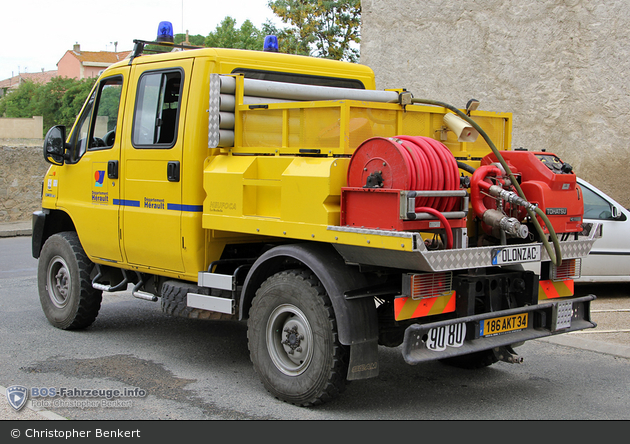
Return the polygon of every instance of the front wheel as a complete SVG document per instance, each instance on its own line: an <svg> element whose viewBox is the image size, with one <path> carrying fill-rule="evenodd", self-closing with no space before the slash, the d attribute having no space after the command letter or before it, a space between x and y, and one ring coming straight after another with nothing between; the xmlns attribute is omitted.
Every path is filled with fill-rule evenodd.
<svg viewBox="0 0 630 444"><path fill-rule="evenodd" d="M85 253L75 232L63 232L54 235L47 239L42 249L38 264L38 287L41 305L48 320L55 327L66 330L84 328L92 324L98 315L102 299L102 292L94 289L91 284L90 275L93 265Z"/></svg>
<svg viewBox="0 0 630 444"><path fill-rule="evenodd" d="M338 340L335 317L330 300L319 280L307 270L291 270L278 273L267 279L256 293L250 312L248 324L248 335L250 354L255 369L267 390L279 399L300 406L312 406L331 400L345 390L347 369L347 349Z"/></svg>

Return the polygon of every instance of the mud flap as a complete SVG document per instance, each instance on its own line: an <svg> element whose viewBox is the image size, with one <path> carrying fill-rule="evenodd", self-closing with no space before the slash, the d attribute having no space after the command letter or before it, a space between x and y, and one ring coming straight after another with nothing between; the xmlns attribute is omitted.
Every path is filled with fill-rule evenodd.
<svg viewBox="0 0 630 444"><path fill-rule="evenodd" d="M373 341L368 341L356 344L350 345L350 356L348 369L347 380L353 380L366 379L378 376L379 372L378 355L378 340Z"/></svg>

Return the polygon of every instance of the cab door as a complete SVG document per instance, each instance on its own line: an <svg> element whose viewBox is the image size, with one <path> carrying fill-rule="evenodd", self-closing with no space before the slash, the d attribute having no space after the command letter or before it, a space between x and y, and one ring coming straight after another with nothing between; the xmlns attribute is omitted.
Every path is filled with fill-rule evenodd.
<svg viewBox="0 0 630 444"><path fill-rule="evenodd" d="M121 199L123 244L127 262L136 265L178 272L183 271L181 222L182 210L182 158L185 122L185 115L180 111L186 109L187 95L193 63L191 59L182 59L175 62L161 62L135 65L132 69L133 84L130 88L127 109L133 110L133 116L126 121L126 144L122 153L123 182Z"/></svg>
<svg viewBox="0 0 630 444"><path fill-rule="evenodd" d="M108 75L100 79L92 91L74 127L69 140L70 149L68 158L63 168L58 169L58 178L51 180L58 183L59 195L58 206L69 214L72 219L84 249L91 258L109 262L121 262L122 258L119 237L119 208L120 182L118 173L121 141L120 134L124 119L124 108L119 105L125 102L130 67L122 67L108 71Z"/></svg>

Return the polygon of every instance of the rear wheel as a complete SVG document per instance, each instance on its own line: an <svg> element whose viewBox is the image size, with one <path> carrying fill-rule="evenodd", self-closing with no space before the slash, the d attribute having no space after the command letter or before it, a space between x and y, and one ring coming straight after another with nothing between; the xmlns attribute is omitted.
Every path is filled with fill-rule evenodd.
<svg viewBox="0 0 630 444"><path fill-rule="evenodd" d="M51 236L45 243L41 252L38 264L38 287L41 305L48 320L53 326L62 329L77 329L84 328L92 324L98 315L102 299L102 292L94 289L91 284L90 275L94 265L86 255L75 232L63 232Z"/></svg>
<svg viewBox="0 0 630 444"><path fill-rule="evenodd" d="M248 335L250 354L255 369L267 390L280 400L301 406L313 406L333 399L345 389L347 369L347 348L338 342L335 317L330 300L318 279L307 270L291 270L278 273L268 279L258 290L250 311L248 326Z"/></svg>

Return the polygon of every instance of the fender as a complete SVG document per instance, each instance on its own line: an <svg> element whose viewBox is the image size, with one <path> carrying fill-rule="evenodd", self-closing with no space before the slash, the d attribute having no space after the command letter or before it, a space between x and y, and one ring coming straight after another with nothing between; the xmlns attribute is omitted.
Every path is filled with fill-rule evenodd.
<svg viewBox="0 0 630 444"><path fill-rule="evenodd" d="M35 259L39 258L41 250L48 237L56 233L64 231L76 231L73 223L70 217L65 213L58 210L43 209L39 211L35 211L32 215L32 255Z"/></svg>
<svg viewBox="0 0 630 444"><path fill-rule="evenodd" d="M42 211L37 211L32 214L32 254L33 258L38 259L43 245L45 241L44 236L44 232L46 224L46 217L48 213L47 209Z"/></svg>
<svg viewBox="0 0 630 444"><path fill-rule="evenodd" d="M378 323L375 303L373 298L361 298L348 300L343 296L346 291L367 287L369 283L367 278L355 267L348 265L330 244L293 244L275 247L261 255L253 265L244 283L239 302L239 320L247 319L251 304L257 290L267 278L277 272L288 268L285 261L299 262L310 269L320 280L331 300L337 322L339 339L342 344L350 346L350 360L348 372L348 380L371 378L378 375Z"/></svg>

